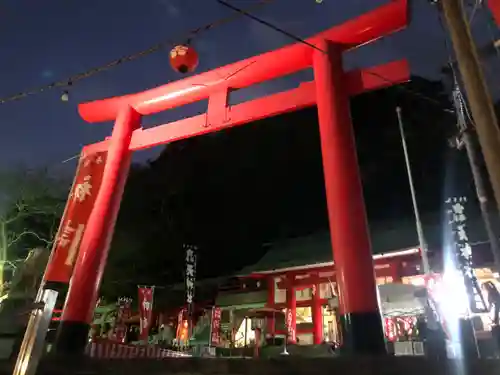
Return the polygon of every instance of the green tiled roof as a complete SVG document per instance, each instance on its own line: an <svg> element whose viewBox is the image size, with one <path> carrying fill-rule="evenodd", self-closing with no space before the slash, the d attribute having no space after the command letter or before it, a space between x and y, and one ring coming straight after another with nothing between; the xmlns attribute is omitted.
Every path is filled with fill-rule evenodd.
<svg viewBox="0 0 500 375"><path fill-rule="evenodd" d="M216 305L221 307L232 306L242 306L253 305L264 306L267 300L267 290L262 291L256 291L244 293L219 292L216 301Z"/></svg>
<svg viewBox="0 0 500 375"><path fill-rule="evenodd" d="M271 245L267 253L255 264L244 268L237 274L246 275L254 272L275 270L333 261L333 255L331 249L329 232L325 231L304 237L291 239ZM407 220L396 222L379 224L370 228L373 254L385 253L419 246L414 221ZM442 219L438 216L425 217L424 226L424 233L430 249L437 249L441 247L441 243L444 236L441 223ZM468 228L470 243L486 241L487 237L482 220L478 217L468 219ZM494 226L499 227L497 221Z"/></svg>

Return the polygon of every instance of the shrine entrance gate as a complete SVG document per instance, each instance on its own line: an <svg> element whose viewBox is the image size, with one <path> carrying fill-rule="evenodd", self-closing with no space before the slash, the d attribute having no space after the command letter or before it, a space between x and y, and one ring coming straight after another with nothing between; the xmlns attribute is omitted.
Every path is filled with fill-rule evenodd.
<svg viewBox="0 0 500 375"><path fill-rule="evenodd" d="M253 122L257 120L317 105L331 241L339 286L340 311L343 324L344 347L353 353L384 353L385 348L381 319L377 299L369 235L349 106L349 96L409 81L409 67L405 60L398 61L370 68L345 72L342 65L342 53L407 27L408 0L396 0L308 39L307 43L298 43L139 93L81 104L78 112L88 122L115 121L111 136L103 141L83 148L75 181L44 278L44 283L70 283L55 346L56 350L68 354L82 353L86 344L111 239L133 151L160 145ZM230 92L311 67L314 71L314 81L303 83L294 89L231 106L227 103ZM204 114L147 129L141 129L141 117L208 98L208 110Z"/></svg>

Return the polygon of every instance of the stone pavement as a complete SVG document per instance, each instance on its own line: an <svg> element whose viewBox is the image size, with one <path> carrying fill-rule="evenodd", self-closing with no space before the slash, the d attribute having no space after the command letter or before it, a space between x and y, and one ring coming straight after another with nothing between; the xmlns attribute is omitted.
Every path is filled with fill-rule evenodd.
<svg viewBox="0 0 500 375"><path fill-rule="evenodd" d="M329 375L337 374L358 375L486 375L500 375L500 360L479 360L471 362L465 366L467 371L461 372L465 365L458 362L448 361L439 362L427 360L421 357L378 357L374 358L364 357L317 358L298 358L288 357L284 358L263 360L241 359L200 359L196 358L180 359L147 360L143 359L127 360L90 360L85 358L75 359L68 358L64 359L48 358L40 364L37 375L207 375ZM12 375L12 370L6 364L0 366L0 375Z"/></svg>

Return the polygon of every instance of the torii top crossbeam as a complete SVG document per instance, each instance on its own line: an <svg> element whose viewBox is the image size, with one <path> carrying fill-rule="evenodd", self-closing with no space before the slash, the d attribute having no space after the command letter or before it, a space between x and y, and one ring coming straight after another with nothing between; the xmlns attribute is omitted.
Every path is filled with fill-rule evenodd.
<svg viewBox="0 0 500 375"><path fill-rule="evenodd" d="M312 63L312 47L302 43L297 43L212 70L204 73L167 84L139 93L79 104L79 113L84 120L91 123L115 120L119 109L125 105L129 105L142 115L149 115L208 98L210 94L219 89L239 89L290 74L310 67ZM407 26L408 20L408 7L407 0L396 0L342 24L331 28L308 39L308 43L315 45L321 40L329 40L342 46L344 50L353 49L395 32Z"/></svg>

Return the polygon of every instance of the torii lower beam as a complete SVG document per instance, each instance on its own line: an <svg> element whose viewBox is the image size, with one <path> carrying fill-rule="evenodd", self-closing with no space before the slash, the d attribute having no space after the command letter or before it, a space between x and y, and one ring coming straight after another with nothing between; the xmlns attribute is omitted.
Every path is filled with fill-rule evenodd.
<svg viewBox="0 0 500 375"><path fill-rule="evenodd" d="M298 88L271 95L232 106L227 106L225 101L210 101L207 113L146 129L140 128L134 131L129 148L130 151L138 151L180 140L226 129L309 107L316 105L316 90L314 82L304 82ZM384 88L409 81L409 66L406 60L400 60L375 67L351 71L346 73L346 85L350 96L355 96L359 94ZM84 147L84 153L89 154L107 150L109 146L109 139ZM219 119L212 114L220 114Z"/></svg>
<svg viewBox="0 0 500 375"><path fill-rule="evenodd" d="M345 350L355 353L385 353L385 347L374 278L371 250L352 127L350 119L349 97L353 94L402 82L410 79L406 62L398 62L369 70L344 73L342 66L342 53L401 29L407 25L407 0L394 1L309 39L319 50L300 43L140 93L83 104L79 106L80 115L89 122L116 120L111 138L98 144L84 147L83 152L88 153L105 148L108 153L101 185L81 243L68 293L55 349L70 354L83 351L99 288L132 151L247 123L258 119L317 104L320 123L321 142L332 246L335 250L333 255L338 275ZM306 83L293 90L231 107L227 106L230 91L292 73L313 66L315 77L314 84ZM209 106L206 114L148 130L140 130L140 116L154 113L209 98Z"/></svg>

